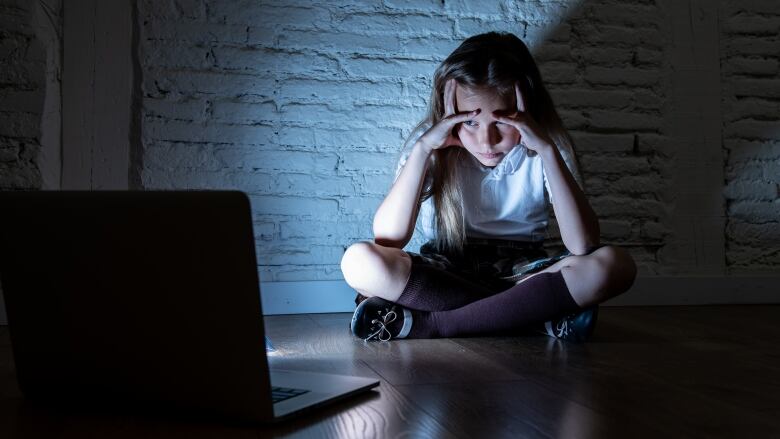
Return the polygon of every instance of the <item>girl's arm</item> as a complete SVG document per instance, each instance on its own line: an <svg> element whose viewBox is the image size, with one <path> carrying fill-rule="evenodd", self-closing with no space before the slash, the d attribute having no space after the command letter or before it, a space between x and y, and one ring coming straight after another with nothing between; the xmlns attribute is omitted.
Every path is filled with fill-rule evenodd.
<svg viewBox="0 0 780 439"><path fill-rule="evenodd" d="M402 248L408 243L412 236L417 218L419 206L418 202L423 185L429 157L432 151L418 140L414 145L410 154L389 192L377 210L373 222L374 242L383 246Z"/></svg>
<svg viewBox="0 0 780 439"><path fill-rule="evenodd" d="M599 244L600 234L598 219L565 163L557 147L549 136L525 110L526 106L519 84L515 84L517 111L507 116L506 111L495 110L493 114L496 120L513 125L520 133L520 138L525 147L534 151L542 157L544 169L551 192L551 197L554 201L553 206L564 244L571 254L580 255L585 254L591 247Z"/></svg>
<svg viewBox="0 0 780 439"><path fill-rule="evenodd" d="M557 147L549 145L549 147L541 149L540 154L554 202L553 207L559 226L564 244L573 255L585 255L590 248L599 244L600 234L598 218L565 163Z"/></svg>

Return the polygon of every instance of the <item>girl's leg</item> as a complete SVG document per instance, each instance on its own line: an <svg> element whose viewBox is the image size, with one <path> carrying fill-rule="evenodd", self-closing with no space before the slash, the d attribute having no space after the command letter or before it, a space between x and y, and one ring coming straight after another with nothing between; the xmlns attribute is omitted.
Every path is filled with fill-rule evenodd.
<svg viewBox="0 0 780 439"><path fill-rule="evenodd" d="M433 338L483 334L522 329L557 317L575 312L608 299L628 290L633 283L637 269L628 252L618 247L605 246L585 255L567 257L545 270L528 277L516 285L502 292L453 310L434 312L412 311L412 328L408 338ZM546 271L555 268L559 271Z"/></svg>
<svg viewBox="0 0 780 439"><path fill-rule="evenodd" d="M621 247L606 245L593 250L589 254L569 256L536 273L532 274L520 281L522 283L533 277L543 273L561 272L572 296L579 306L585 308L605 301L628 290L632 285L635 279L637 270L636 265L629 253Z"/></svg>
<svg viewBox="0 0 780 439"><path fill-rule="evenodd" d="M390 247L385 247L366 240L352 245L345 251L341 261L341 270L348 285L366 297L378 296L389 301L396 301L406 286L411 270L412 262L410 255L401 249Z"/></svg>
<svg viewBox="0 0 780 439"><path fill-rule="evenodd" d="M429 311L437 311L454 309L496 293L497 291L474 282L462 276L452 273L423 257L415 254L410 254L400 249L383 247L372 242L362 242L349 247L342 260L342 270L348 284L365 297L378 296L389 301L397 303L410 309Z"/></svg>

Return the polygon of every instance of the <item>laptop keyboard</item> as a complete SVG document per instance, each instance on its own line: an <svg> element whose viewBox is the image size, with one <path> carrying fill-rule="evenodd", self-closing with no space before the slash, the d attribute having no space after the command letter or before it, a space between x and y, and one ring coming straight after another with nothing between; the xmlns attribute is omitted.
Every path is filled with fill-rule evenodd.
<svg viewBox="0 0 780 439"><path fill-rule="evenodd" d="M309 392L309 390L289 388L279 387L272 387L272 399L273 403L277 403L288 399L297 396L304 394Z"/></svg>

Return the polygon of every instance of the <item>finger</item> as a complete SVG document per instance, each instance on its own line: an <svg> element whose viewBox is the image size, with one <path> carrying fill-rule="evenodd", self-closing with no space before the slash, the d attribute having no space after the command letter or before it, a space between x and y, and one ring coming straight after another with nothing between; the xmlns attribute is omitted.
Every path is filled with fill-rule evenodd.
<svg viewBox="0 0 780 439"><path fill-rule="evenodd" d="M515 87L516 97L517 107L518 111L523 112L524 112L526 107L525 104L524 99L520 91L519 83L515 83Z"/></svg>
<svg viewBox="0 0 780 439"><path fill-rule="evenodd" d="M517 111L503 110L496 110L492 112L494 119L504 122L510 121L511 122L524 122L524 114Z"/></svg>
<svg viewBox="0 0 780 439"><path fill-rule="evenodd" d="M454 79L449 79L451 80L446 81L445 85L444 96L445 116L451 115L455 113L453 102L454 88L453 83L454 85Z"/></svg>
<svg viewBox="0 0 780 439"><path fill-rule="evenodd" d="M451 115L446 118L446 122L452 125L463 122L475 116L481 112L481 109L477 109L470 112L464 112Z"/></svg>
<svg viewBox="0 0 780 439"><path fill-rule="evenodd" d="M458 85L456 80L452 78L451 95L451 99L452 113L454 114L458 111L457 108L456 94L457 88Z"/></svg>

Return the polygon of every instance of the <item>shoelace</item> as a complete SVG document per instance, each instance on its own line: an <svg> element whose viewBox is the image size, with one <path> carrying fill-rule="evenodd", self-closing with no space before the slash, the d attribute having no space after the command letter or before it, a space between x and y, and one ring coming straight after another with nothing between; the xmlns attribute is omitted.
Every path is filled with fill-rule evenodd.
<svg viewBox="0 0 780 439"><path fill-rule="evenodd" d="M558 337L567 336L573 329L574 328L569 328L568 322L569 322L568 316L557 323L556 327L556 331Z"/></svg>
<svg viewBox="0 0 780 439"><path fill-rule="evenodd" d="M386 326L396 320L397 316L396 312L391 310L381 317L381 311L379 311L379 315L382 319L381 321L377 319L373 319L371 322L372 325L379 324L379 329L369 335L363 340L368 341L375 337L382 341L389 341L392 337L392 335ZM386 334L386 338L382 338L384 334Z"/></svg>

